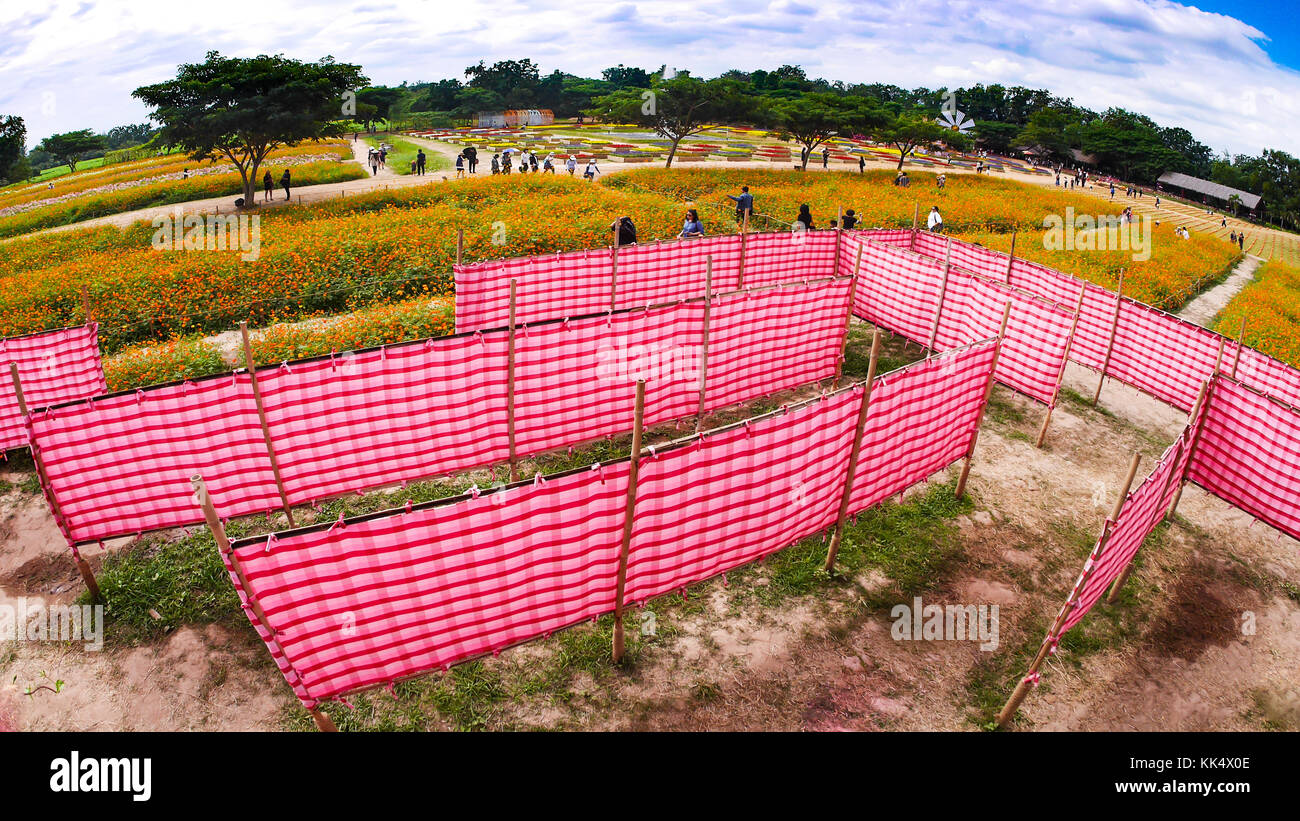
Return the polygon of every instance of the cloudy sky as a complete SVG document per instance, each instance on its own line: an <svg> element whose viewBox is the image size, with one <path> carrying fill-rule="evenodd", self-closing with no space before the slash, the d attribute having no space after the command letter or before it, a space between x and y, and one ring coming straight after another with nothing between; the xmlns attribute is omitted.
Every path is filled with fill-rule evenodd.
<svg viewBox="0 0 1300 821"><path fill-rule="evenodd" d="M133 88L172 77L179 63L199 61L210 48L239 57L272 52L310 60L326 56L361 64L375 84L459 77L475 62L530 57L546 72L557 69L589 77L618 62L653 69L664 64L710 77L730 68L769 69L785 63L802 65L810 75L836 80L934 87L996 82L1047 88L1093 110L1119 105L1145 113L1163 125L1182 125L1216 151L1251 152L1275 147L1300 155L1300 31L1291 0L1260 0L1250 3L1197 0L1194 6L1163 0L891 0L737 2L706 0L632 2L577 0L359 0L233 0L198 4L166 0L51 0L35 4L4 2L0 15L0 113L17 113L26 119L31 145L49 133L87 127L98 130L146 119L147 109L129 96Z"/></svg>

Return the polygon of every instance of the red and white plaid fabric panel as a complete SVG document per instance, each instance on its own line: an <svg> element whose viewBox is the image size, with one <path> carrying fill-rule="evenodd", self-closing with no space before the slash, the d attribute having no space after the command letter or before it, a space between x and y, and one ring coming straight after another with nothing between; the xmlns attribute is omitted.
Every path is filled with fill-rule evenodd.
<svg viewBox="0 0 1300 821"><path fill-rule="evenodd" d="M910 229L881 229L877 228L853 232L852 236L864 237L872 241L897 247L906 248L910 247L913 233Z"/></svg>
<svg viewBox="0 0 1300 821"><path fill-rule="evenodd" d="M628 464L622 462L436 507L394 514L305 533L239 544L234 551L286 657L281 667L290 682L301 681L299 695L307 704L439 669L590 619L613 610L627 490Z"/></svg>
<svg viewBox="0 0 1300 821"><path fill-rule="evenodd" d="M98 399L32 414L32 432L41 453L70 538L79 543L203 521L194 501L190 478L201 473L223 518L251 514L280 506L279 498L247 374L236 374Z"/></svg>
<svg viewBox="0 0 1300 821"><path fill-rule="evenodd" d="M1213 375L1222 337L1203 328L1177 319L1148 306L1124 300L1108 375L1146 391L1157 398L1185 411L1191 411L1202 383ZM1225 351L1224 362L1230 362Z"/></svg>
<svg viewBox="0 0 1300 821"><path fill-rule="evenodd" d="M29 410L93 396L104 392L105 386L97 337L97 324L88 325L0 340L0 454L7 450L27 446L27 428L20 412L10 373L10 364L17 365L26 403Z"/></svg>
<svg viewBox="0 0 1300 821"><path fill-rule="evenodd" d="M1098 546L1094 548L1075 586L1078 596L1057 638L1079 622L1105 593L1107 589L1134 557L1146 539L1160 522L1172 501L1187 461L1187 430L1175 443L1168 448L1157 465L1141 486L1131 492L1125 502L1117 521L1112 524L1107 541L1098 558Z"/></svg>
<svg viewBox="0 0 1300 821"><path fill-rule="evenodd" d="M850 504L850 512L857 512L871 507L932 475L965 455L978 422L996 345L992 340L971 347L932 357L877 379L873 389Z"/></svg>
<svg viewBox="0 0 1300 821"><path fill-rule="evenodd" d="M1016 258L1012 271L1012 286L1038 295L1056 304L1063 309L1072 313L1078 303L1080 288L1086 289L1070 360L1099 371L1104 363L1115 315L1117 296L1114 292L1038 264Z"/></svg>
<svg viewBox="0 0 1300 821"><path fill-rule="evenodd" d="M747 235L744 269L744 287L760 287L831 276L834 270L835 248L837 232L828 230L781 232Z"/></svg>
<svg viewBox="0 0 1300 821"><path fill-rule="evenodd" d="M1248 389L1235 381L1222 377L1214 381L1203 417L1202 430L1186 477L1217 496L1292 537L1300 537L1300 412Z"/></svg>
<svg viewBox="0 0 1300 821"><path fill-rule="evenodd" d="M507 326L509 321L509 282L516 279L516 322L521 323L601 312L610 309L613 284L612 250L607 247L567 253L489 261L456 267L456 329L460 333Z"/></svg>
<svg viewBox="0 0 1300 821"><path fill-rule="evenodd" d="M835 376L840 358L848 319L850 280L840 279L776 288L756 293L744 292L715 298L711 313L706 386L706 410L710 411Z"/></svg>
<svg viewBox="0 0 1300 821"><path fill-rule="evenodd" d="M503 460L508 456L505 413L507 332L497 331L404 344L259 370L259 383L279 466L291 503L299 504L389 484L450 473Z"/></svg>
<svg viewBox="0 0 1300 821"><path fill-rule="evenodd" d="M944 235L926 231L918 231L914 251L942 263L951 241L950 264L954 267L1002 282L1006 281L1007 255L970 243L953 239Z"/></svg>
<svg viewBox="0 0 1300 821"><path fill-rule="evenodd" d="M704 306L703 301L520 328L516 337L516 447L520 456L537 453L633 429L636 385L638 378L647 380L645 419L649 425L694 414L698 410L700 353L702 348Z"/></svg>
<svg viewBox="0 0 1300 821"><path fill-rule="evenodd" d="M828 527L835 522L862 391L847 391L784 414L708 436L693 445L642 458L625 592L627 602L642 602L747 563Z"/></svg>
<svg viewBox="0 0 1300 821"><path fill-rule="evenodd" d="M621 247L618 252L617 307L621 309L655 305L685 299L701 298L705 293L707 262L712 258L712 288L714 293L731 291L737 288L741 242L737 235L720 235L712 237ZM551 316L574 316L579 314L571 313Z"/></svg>
<svg viewBox="0 0 1300 821"><path fill-rule="evenodd" d="M1227 341L1222 371L1231 375L1235 364L1235 379L1293 406L1300 405L1300 371L1280 361L1245 346L1238 346L1235 341Z"/></svg>
<svg viewBox="0 0 1300 821"><path fill-rule="evenodd" d="M948 321L964 323L965 336L970 339L983 339L997 335L1006 302L1013 303L997 368L997 381L1044 403L1050 403L1055 395L1060 370L1065 357L1073 316L1065 311L1024 292L984 280L971 287L963 314L945 311Z"/></svg>
<svg viewBox="0 0 1300 821"><path fill-rule="evenodd" d="M864 242L863 246L862 263L855 292L855 315L922 344L927 343L932 326L942 274L942 266L918 255L874 242ZM847 237L841 258L851 256L856 259L857 249Z"/></svg>

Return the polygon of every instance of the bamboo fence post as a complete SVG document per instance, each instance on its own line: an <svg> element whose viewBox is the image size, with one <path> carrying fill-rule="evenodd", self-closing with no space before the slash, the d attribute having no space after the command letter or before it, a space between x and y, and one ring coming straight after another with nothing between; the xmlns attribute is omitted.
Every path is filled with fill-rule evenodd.
<svg viewBox="0 0 1300 821"><path fill-rule="evenodd" d="M838 206L837 217L835 229L835 244L833 262L832 276L839 276L839 264L841 256L841 246L842 232L841 227L843 215L843 211L842 206Z"/></svg>
<svg viewBox="0 0 1300 821"><path fill-rule="evenodd" d="M1185 484L1186 470L1190 468L1200 437L1202 426L1197 424L1193 429L1188 447L1188 458L1184 474L1179 480L1179 486L1164 517L1165 521L1171 521L1175 515ZM1189 418L1189 424L1195 424L1198 417L1201 413L1203 406L1208 410L1208 403L1212 401L1212 382L1208 380L1203 382L1197 401Z"/></svg>
<svg viewBox="0 0 1300 821"><path fill-rule="evenodd" d="M610 311L616 310L617 299L618 255L617 233L615 233L615 243L612 248L611 288L610 305Z"/></svg>
<svg viewBox="0 0 1300 821"><path fill-rule="evenodd" d="M1086 285L1082 285L1074 316L1069 331L1061 365L1059 369L1055 387L1036 442L1036 447L1041 448L1045 442L1051 418L1057 401L1068 364L1086 291Z"/></svg>
<svg viewBox="0 0 1300 821"><path fill-rule="evenodd" d="M1132 560L1130 560L1112 583L1106 601L1109 605L1117 603L1122 588L1128 579L1132 571ZM1174 472L1172 469L1167 477L1159 499L1163 500L1167 495L1174 479ZM1180 438L1174 453L1173 464L1176 466L1180 460L1184 447L1184 441Z"/></svg>
<svg viewBox="0 0 1300 821"><path fill-rule="evenodd" d="M948 238L946 246L943 271L938 295L938 299L927 348L933 353L941 320L942 313L950 272L950 258L952 239Z"/></svg>
<svg viewBox="0 0 1300 821"><path fill-rule="evenodd" d="M1244 341L1244 333L1246 326L1247 315L1243 313L1240 325L1236 348L1232 367L1230 375L1234 380L1237 376L1237 370Z"/></svg>
<svg viewBox="0 0 1300 821"><path fill-rule="evenodd" d="M82 305L86 324L88 325L93 322L93 316L88 286L82 286L81 291Z"/></svg>
<svg viewBox="0 0 1300 821"><path fill-rule="evenodd" d="M206 524L213 536L217 548L236 576L253 615L266 632L279 651L282 658L288 658L278 640L278 634L271 625L263 609L254 596L241 562L234 553L224 527L217 513L212 499L200 474L191 477L191 485L195 492L195 499L202 510ZM330 718L316 708L308 710L320 731L336 733L337 729Z"/></svg>
<svg viewBox="0 0 1300 821"><path fill-rule="evenodd" d="M851 280L842 344L835 377L836 386L843 375L843 368L847 353L847 349L856 295L856 287L860 270L862 251L861 244L857 251L854 271Z"/></svg>
<svg viewBox="0 0 1300 821"><path fill-rule="evenodd" d="M32 440L29 447L42 489L62 530L65 521L62 510L50 481L48 472L38 445ZM82 556L69 537L69 542L75 563L91 596L92 601L100 601L101 595L97 582L88 562ZM16 363L10 363L9 369L18 408L25 423L29 420L29 412Z"/></svg>
<svg viewBox="0 0 1300 821"><path fill-rule="evenodd" d="M697 434L702 428L706 405L708 361L711 321L712 277L712 258L710 254L706 259L704 313L702 335L702 347L700 361L699 394L697 411L696 428Z"/></svg>
<svg viewBox="0 0 1300 821"><path fill-rule="evenodd" d="M276 486L290 527L296 526L281 473L274 447L261 393L251 347L250 337L247 326L247 321L241 321L240 329L246 369L250 376L253 395Z"/></svg>
<svg viewBox="0 0 1300 821"><path fill-rule="evenodd" d="M991 365L982 402L977 417L975 428L964 459L963 465L955 492L955 496L959 499L963 497L972 465L973 456L977 445L980 430L987 406L990 400L995 380L996 369L1000 358L1001 347L1005 336L1011 309L1011 302L1007 301L1005 305L997 340L997 345Z"/></svg>
<svg viewBox="0 0 1300 821"><path fill-rule="evenodd" d="M637 380L632 448L629 469L628 488L625 509L625 517L617 576L612 656L615 663L621 662L625 647L623 617L626 576L633 526L643 431L645 396L645 380Z"/></svg>
<svg viewBox="0 0 1300 821"><path fill-rule="evenodd" d="M507 424L509 468L511 483L519 480L518 472L516 442L515 393L516 349L516 316L517 304L516 297L517 283L513 277L510 281L509 296L507 360Z"/></svg>
<svg viewBox="0 0 1300 821"><path fill-rule="evenodd" d="M1038 678L1039 669L1049 653L1080 592L1096 565L1094 561L1071 593L1065 605L1061 610L1024 678L1020 681L999 714L996 721L998 728L1004 727L1014 715ZM1112 524L1120 514L1140 462L1140 453L1134 452L1126 479L1110 516L1103 525L1094 560L1099 560L1103 554L1111 533Z"/></svg>
<svg viewBox="0 0 1300 821"><path fill-rule="evenodd" d="M1226 338L1221 335L1215 364L1211 376L1211 378L1221 372L1221 368L1226 346Z"/></svg>
<svg viewBox="0 0 1300 821"><path fill-rule="evenodd" d="M464 241L464 228L458 228L457 231L456 254L456 266L461 266L463 261Z"/></svg>
<svg viewBox="0 0 1300 821"><path fill-rule="evenodd" d="M1104 358L1098 385L1094 395L1093 406L1097 407L1100 395L1106 379L1108 367L1111 361L1123 302L1123 289L1125 270L1121 269L1119 275L1116 297L1116 304L1106 351Z"/></svg>
<svg viewBox="0 0 1300 821"><path fill-rule="evenodd" d="M1017 231L1013 229L1011 244L1005 275L1006 284L1010 285L1013 266L1015 259L1015 252L1017 237Z"/></svg>
<svg viewBox="0 0 1300 821"><path fill-rule="evenodd" d="M830 542L824 568L827 573L832 573L842 539L844 526L847 518L853 484L869 409L872 386L875 379L882 333L877 329L873 334L868 374L856 423L855 432L847 466L844 489L841 498L834 533Z"/></svg>
<svg viewBox="0 0 1300 821"><path fill-rule="evenodd" d="M743 289L744 285L744 274L749 218L749 210L747 209L744 213L742 221L738 271L737 290Z"/></svg>
<svg viewBox="0 0 1300 821"><path fill-rule="evenodd" d="M917 201L914 206L914 214L912 222L911 235L909 250L915 251L917 237L919 214L919 201Z"/></svg>

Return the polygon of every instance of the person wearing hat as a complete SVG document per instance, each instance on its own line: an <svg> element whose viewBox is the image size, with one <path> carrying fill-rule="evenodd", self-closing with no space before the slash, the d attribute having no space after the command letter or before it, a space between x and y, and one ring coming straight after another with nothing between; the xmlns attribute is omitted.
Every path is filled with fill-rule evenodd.
<svg viewBox="0 0 1300 821"><path fill-rule="evenodd" d="M566 169L572 177L575 173L577 164L575 155L569 155L566 165Z"/></svg>

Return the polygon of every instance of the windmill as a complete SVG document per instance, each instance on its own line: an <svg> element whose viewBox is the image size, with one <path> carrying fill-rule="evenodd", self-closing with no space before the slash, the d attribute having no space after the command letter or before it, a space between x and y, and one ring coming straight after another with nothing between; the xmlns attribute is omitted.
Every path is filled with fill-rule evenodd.
<svg viewBox="0 0 1300 821"><path fill-rule="evenodd" d="M945 91L943 97L943 102L941 108L941 116L935 120L942 127L964 134L968 133L976 125L972 119L967 118L963 112L957 110L955 94L950 91Z"/></svg>

